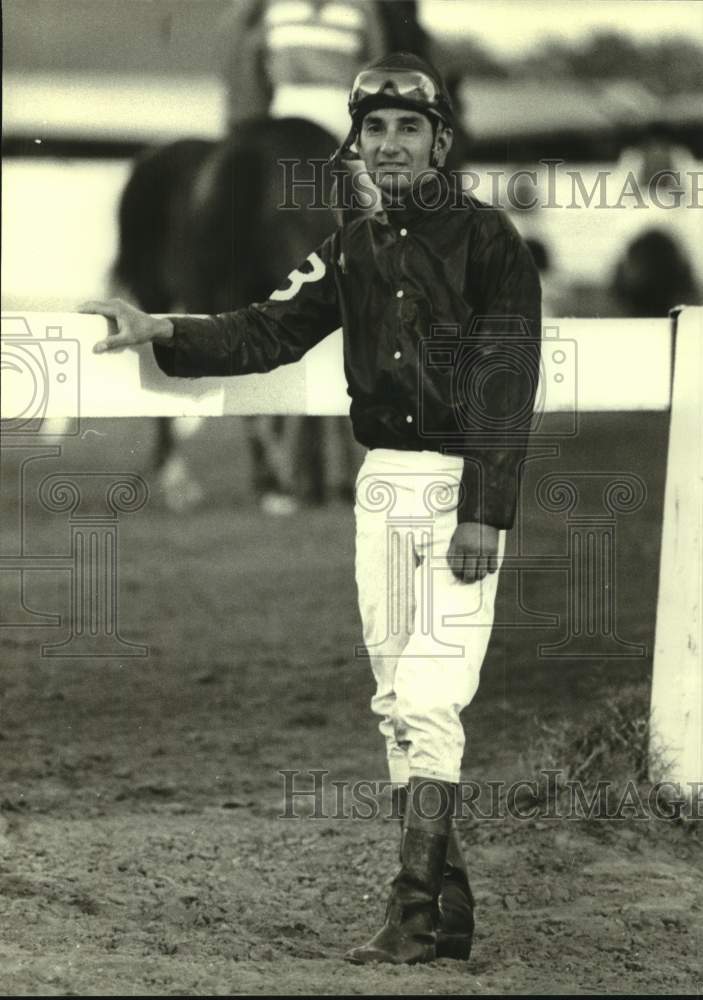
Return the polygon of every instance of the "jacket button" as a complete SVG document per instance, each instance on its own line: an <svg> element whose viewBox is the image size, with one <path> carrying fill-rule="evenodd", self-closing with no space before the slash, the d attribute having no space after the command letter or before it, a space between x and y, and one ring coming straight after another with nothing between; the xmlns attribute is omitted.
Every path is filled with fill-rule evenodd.
<svg viewBox="0 0 703 1000"><path fill-rule="evenodd" d="M394 359L399 360L401 357L402 356L400 351L398 350L393 354Z"/></svg>
<svg viewBox="0 0 703 1000"><path fill-rule="evenodd" d="M405 228L401 228L400 231L400 235L404 237L407 236L408 230Z"/></svg>
<svg viewBox="0 0 703 1000"><path fill-rule="evenodd" d="M401 289L396 292L396 297L400 299L401 297L402 299L404 295L404 291Z"/></svg>
<svg viewBox="0 0 703 1000"><path fill-rule="evenodd" d="M412 424L413 423L413 419L412 415L407 415L406 417L406 421L408 424Z"/></svg>

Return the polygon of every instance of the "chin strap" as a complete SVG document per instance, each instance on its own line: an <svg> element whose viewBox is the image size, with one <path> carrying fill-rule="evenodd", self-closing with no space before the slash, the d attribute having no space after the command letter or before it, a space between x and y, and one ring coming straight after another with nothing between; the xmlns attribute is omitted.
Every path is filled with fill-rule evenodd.
<svg viewBox="0 0 703 1000"><path fill-rule="evenodd" d="M351 148L355 141L357 136L357 127L353 123L346 137L337 149L330 156L328 162L329 166L333 169L339 168L344 162L350 159L358 158L358 154L354 155Z"/></svg>
<svg viewBox="0 0 703 1000"><path fill-rule="evenodd" d="M433 126L433 143L430 156L430 167L437 169L440 169L438 143L440 135L440 130L444 128L443 123L438 119L432 122Z"/></svg>
<svg viewBox="0 0 703 1000"><path fill-rule="evenodd" d="M352 204L348 206L336 204L339 187L337 177L334 178L333 209L338 225L342 226L346 220L348 210L365 215L381 215L384 211L380 191L371 177L359 152L352 149L357 137L357 128L354 122L347 136L328 161L334 175L343 172L350 177ZM343 196L349 192L343 187Z"/></svg>

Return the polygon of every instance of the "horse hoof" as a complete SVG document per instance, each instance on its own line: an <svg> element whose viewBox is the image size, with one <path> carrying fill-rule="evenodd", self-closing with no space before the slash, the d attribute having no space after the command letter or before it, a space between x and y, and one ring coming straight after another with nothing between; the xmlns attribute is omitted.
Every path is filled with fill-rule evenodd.
<svg viewBox="0 0 703 1000"><path fill-rule="evenodd" d="M260 506L262 512L271 516L289 516L295 513L298 509L298 503L296 499L290 495L274 493L266 493L261 497Z"/></svg>
<svg viewBox="0 0 703 1000"><path fill-rule="evenodd" d="M202 500L204 496L204 490L197 481L190 476L182 459L178 458L170 461L163 467L158 479L158 485L163 493L164 504L168 510L177 513L181 513L196 507Z"/></svg>

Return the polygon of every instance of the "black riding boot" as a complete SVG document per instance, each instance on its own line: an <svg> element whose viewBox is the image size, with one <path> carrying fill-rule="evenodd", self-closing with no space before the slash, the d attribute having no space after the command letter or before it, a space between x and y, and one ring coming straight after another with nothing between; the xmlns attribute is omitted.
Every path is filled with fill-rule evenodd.
<svg viewBox="0 0 703 1000"><path fill-rule="evenodd" d="M436 934L439 918L438 899L441 889L457 786L436 779L412 778L409 799L405 814L401 842L401 869L393 882L384 925L368 943L347 953L346 959L358 964L378 962L405 964L430 962L436 958Z"/></svg>
<svg viewBox="0 0 703 1000"><path fill-rule="evenodd" d="M439 923L437 928L436 953L438 958L450 958L468 960L471 951L474 928L474 910L475 904L459 836L454 822L452 822L439 900ZM392 789L393 805L393 815L399 817L402 822L405 815L408 792L407 786L398 786Z"/></svg>
<svg viewBox="0 0 703 1000"><path fill-rule="evenodd" d="M466 960L470 957L474 930L474 910L475 904L457 829L453 824L450 834L439 903L439 921L436 950L438 959L443 957Z"/></svg>

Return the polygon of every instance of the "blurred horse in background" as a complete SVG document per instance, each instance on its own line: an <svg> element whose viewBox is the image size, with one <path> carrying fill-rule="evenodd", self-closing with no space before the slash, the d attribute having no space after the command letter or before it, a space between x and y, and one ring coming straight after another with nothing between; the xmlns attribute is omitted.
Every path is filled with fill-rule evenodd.
<svg viewBox="0 0 703 1000"><path fill-rule="evenodd" d="M213 313L229 311L267 298L285 276L334 230L335 220L327 205L331 179L325 163L337 143L322 127L300 118L256 118L237 124L224 142L184 139L149 152L137 161L118 205L119 247L112 274L113 291L134 301L141 309L153 313ZM323 462L317 418L244 417L246 434L254 475L254 488L260 500L269 498L271 513L288 513L285 504L293 496L297 468L310 468L310 451L316 462ZM158 418L154 461L167 505L182 510L196 503L203 495L199 484L188 475L184 460L178 453L172 418ZM286 175L280 163L284 160L295 161L295 188L286 190ZM314 485L304 484L312 501L320 501ZM294 201L296 208L280 209Z"/></svg>
<svg viewBox="0 0 703 1000"><path fill-rule="evenodd" d="M139 163L125 193L120 214L120 251L114 278L145 308L155 311L221 312L262 299L334 228L333 215L310 209L311 199L298 211L276 212L282 179L275 162L280 158L326 159L348 132L347 92L361 66L391 51L410 51L428 59L432 41L420 21L417 0L317 0L313 3L290 3L285 0L233 0L226 5L213 38L213 60L219 65L226 93L228 141L215 149L207 143L181 142L149 156ZM288 417L245 418L256 491L263 509L284 514L295 504L294 493L313 503L321 503L331 488L345 499L353 498L355 474L363 451L353 438L349 419ZM175 437L185 421L159 421L156 459L167 500L186 506L198 499L199 486L188 474ZM460 148L458 128L453 148Z"/></svg>
<svg viewBox="0 0 703 1000"><path fill-rule="evenodd" d="M657 317L666 316L669 310L680 305L697 305L700 300L700 290L697 286L693 268L684 248L677 240L664 230L650 227L640 233L630 241L617 262L611 281L610 290L618 311L622 315L634 317Z"/></svg>

